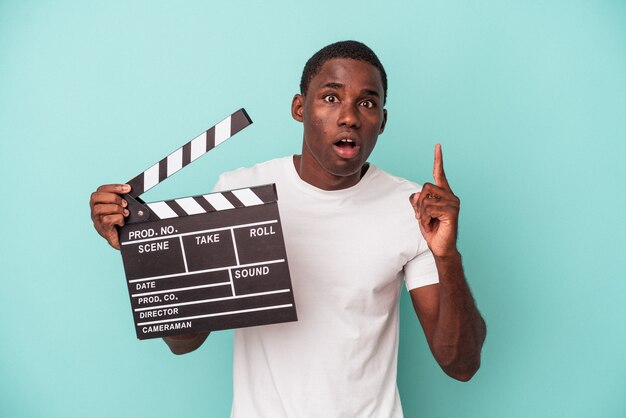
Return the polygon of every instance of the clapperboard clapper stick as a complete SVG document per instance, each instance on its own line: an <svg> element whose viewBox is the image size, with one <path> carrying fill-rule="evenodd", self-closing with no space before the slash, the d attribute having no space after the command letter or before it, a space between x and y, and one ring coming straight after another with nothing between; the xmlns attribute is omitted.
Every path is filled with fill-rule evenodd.
<svg viewBox="0 0 626 418"><path fill-rule="evenodd" d="M240 109L129 181L131 192L123 197L128 201L129 216L124 227L119 229L122 257L126 276L137 337L143 339L294 321L297 319L282 230L278 209L276 187L272 184L149 203L145 203L138 197L252 123L244 109Z"/></svg>

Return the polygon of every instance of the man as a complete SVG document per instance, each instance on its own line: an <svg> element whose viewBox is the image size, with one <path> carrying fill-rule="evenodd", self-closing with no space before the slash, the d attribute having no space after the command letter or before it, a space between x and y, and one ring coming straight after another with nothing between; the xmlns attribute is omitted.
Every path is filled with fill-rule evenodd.
<svg viewBox="0 0 626 418"><path fill-rule="evenodd" d="M299 322L240 329L235 332L233 417L363 416L390 417L403 416L396 384L398 337L398 303L403 278L435 359L447 374L463 382L470 379L480 366L480 354L486 330L466 282L456 242L459 200L452 192L444 172L440 145L435 147L434 184L426 183L422 188L406 180L394 177L366 162L387 122L386 110L387 80L385 70L375 54L361 42L345 41L325 47L308 60L302 76L300 93L294 96L291 108L293 118L304 125L302 154L271 161L222 175L215 189L222 190L272 182L278 183L279 203ZM130 191L127 185L101 186L91 197L91 211L96 229L113 247L120 248L115 225L122 226L128 213L120 194ZM195 350L206 340L208 334L164 338L173 353L181 354Z"/></svg>

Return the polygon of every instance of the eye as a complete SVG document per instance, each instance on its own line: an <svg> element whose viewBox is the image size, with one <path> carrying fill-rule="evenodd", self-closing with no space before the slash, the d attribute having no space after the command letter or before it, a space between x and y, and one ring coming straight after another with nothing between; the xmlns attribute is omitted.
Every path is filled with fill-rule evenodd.
<svg viewBox="0 0 626 418"><path fill-rule="evenodd" d="M373 108L375 105L373 101L369 100L365 100L361 102L360 105L369 109Z"/></svg>
<svg viewBox="0 0 626 418"><path fill-rule="evenodd" d="M339 101L337 97L333 94L330 94L323 97L324 101L326 101L328 103L336 103Z"/></svg>

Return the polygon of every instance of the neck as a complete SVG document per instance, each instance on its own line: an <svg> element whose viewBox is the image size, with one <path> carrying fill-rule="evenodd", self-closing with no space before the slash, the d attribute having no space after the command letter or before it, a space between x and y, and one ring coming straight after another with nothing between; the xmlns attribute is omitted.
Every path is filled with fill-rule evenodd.
<svg viewBox="0 0 626 418"><path fill-rule="evenodd" d="M310 173L308 169L307 170L308 165L304 164L302 155L294 155L293 158L294 167L300 178L305 182L320 189L329 191L345 189L356 185L365 174L369 167L369 163L365 163L361 168L360 171L348 176L337 176L326 172L319 166L315 173ZM318 173L326 173L322 177Z"/></svg>

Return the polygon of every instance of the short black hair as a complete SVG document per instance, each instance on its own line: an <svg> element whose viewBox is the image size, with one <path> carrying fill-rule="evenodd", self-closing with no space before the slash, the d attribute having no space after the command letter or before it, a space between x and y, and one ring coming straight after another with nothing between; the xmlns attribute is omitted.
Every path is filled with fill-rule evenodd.
<svg viewBox="0 0 626 418"><path fill-rule="evenodd" d="M384 94L384 98L383 102L386 102L387 94L387 78L386 73L382 64L374 52L367 46L361 42L350 40L333 43L326 46L314 54L307 62L304 67L300 83L300 93L306 96L311 79L318 74L323 65L329 60L337 58L347 58L365 62L371 64L379 70L383 84Z"/></svg>

